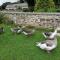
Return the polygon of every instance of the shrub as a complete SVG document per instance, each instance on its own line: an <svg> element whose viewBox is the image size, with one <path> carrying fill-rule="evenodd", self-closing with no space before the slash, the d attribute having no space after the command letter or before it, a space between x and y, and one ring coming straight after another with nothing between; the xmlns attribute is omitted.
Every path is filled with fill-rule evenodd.
<svg viewBox="0 0 60 60"><path fill-rule="evenodd" d="M12 21L9 17L5 15L5 21L4 19L3 23L8 25L13 24L14 24L13 19Z"/></svg>
<svg viewBox="0 0 60 60"><path fill-rule="evenodd" d="M53 1L54 0L36 0L35 9L34 8L35 12L55 12L56 10L55 9L55 5Z"/></svg>
<svg viewBox="0 0 60 60"><path fill-rule="evenodd" d="M0 13L0 25L1 23L8 24L13 24L14 23L9 17L2 13Z"/></svg>
<svg viewBox="0 0 60 60"><path fill-rule="evenodd" d="M3 21L5 20L5 14L0 13L0 24L4 22Z"/></svg>

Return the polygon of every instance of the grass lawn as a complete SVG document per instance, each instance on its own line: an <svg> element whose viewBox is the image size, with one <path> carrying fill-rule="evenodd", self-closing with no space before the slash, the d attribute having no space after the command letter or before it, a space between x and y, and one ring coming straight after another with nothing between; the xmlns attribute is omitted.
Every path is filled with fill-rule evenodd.
<svg viewBox="0 0 60 60"><path fill-rule="evenodd" d="M4 29L5 27L5 33L0 35L0 60L60 60L60 37L58 37L58 45L56 49L54 50L49 54L46 52L37 47L36 46L36 42L38 41L42 41L44 38L42 34L43 31L41 30L37 30L35 34L33 36L29 37L26 36L22 34L18 35L16 34L12 34L12 32L10 30L10 26L6 26L5 24Z"/></svg>

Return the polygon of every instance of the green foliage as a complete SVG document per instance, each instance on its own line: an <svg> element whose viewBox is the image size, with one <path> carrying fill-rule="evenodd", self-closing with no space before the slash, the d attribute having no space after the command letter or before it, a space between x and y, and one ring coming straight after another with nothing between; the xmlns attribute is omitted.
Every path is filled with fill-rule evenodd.
<svg viewBox="0 0 60 60"><path fill-rule="evenodd" d="M35 9L34 8L35 12L55 12L55 5L53 1L54 0L36 0Z"/></svg>
<svg viewBox="0 0 60 60"><path fill-rule="evenodd" d="M9 18L9 17L2 13L0 13L0 24L4 23L5 24L9 24L7 25L11 24L10 25L15 23Z"/></svg>
<svg viewBox="0 0 60 60"><path fill-rule="evenodd" d="M5 15L1 13L0 14L0 24L4 22L3 21L5 20Z"/></svg>

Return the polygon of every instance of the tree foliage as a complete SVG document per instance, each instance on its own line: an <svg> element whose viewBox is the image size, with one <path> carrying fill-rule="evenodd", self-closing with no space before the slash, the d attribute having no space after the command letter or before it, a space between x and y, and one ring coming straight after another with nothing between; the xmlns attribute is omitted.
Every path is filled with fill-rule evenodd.
<svg viewBox="0 0 60 60"><path fill-rule="evenodd" d="M30 11L34 11L35 1L36 0L24 0L28 3L29 9Z"/></svg>
<svg viewBox="0 0 60 60"><path fill-rule="evenodd" d="M36 0L35 9L33 9L37 12L55 12L55 5L53 0Z"/></svg>
<svg viewBox="0 0 60 60"><path fill-rule="evenodd" d="M5 9L8 4L10 4L10 2L6 2L2 4L0 9L3 10Z"/></svg>

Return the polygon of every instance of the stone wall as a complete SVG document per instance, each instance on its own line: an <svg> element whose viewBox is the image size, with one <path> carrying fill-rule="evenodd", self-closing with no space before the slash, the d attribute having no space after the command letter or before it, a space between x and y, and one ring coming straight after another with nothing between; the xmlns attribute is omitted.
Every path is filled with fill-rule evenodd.
<svg viewBox="0 0 60 60"><path fill-rule="evenodd" d="M10 16L8 17L16 23L16 24L29 25L35 26L38 27L50 28L60 26L60 13L38 13L26 12L27 13L21 12L3 12L8 16Z"/></svg>

